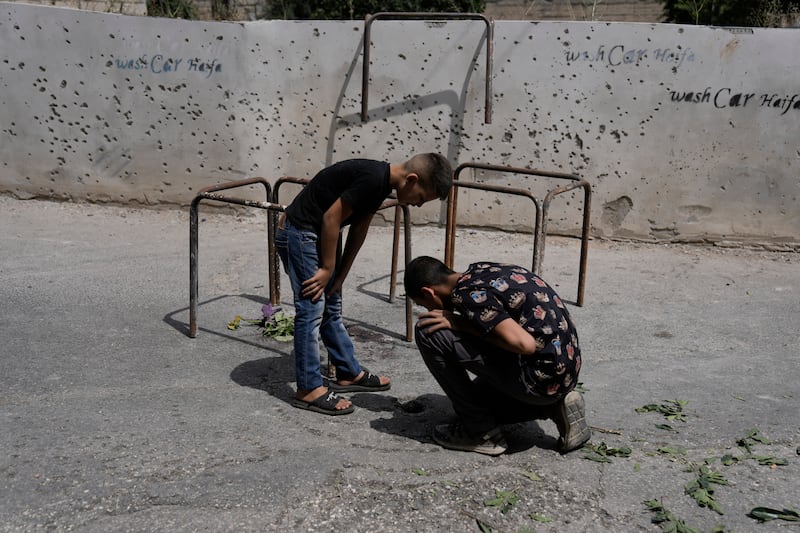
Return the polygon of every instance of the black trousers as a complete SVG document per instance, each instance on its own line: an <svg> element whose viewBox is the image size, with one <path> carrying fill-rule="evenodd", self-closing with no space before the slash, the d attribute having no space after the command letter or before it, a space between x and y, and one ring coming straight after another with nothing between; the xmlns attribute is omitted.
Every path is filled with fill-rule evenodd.
<svg viewBox="0 0 800 533"><path fill-rule="evenodd" d="M452 403L454 410L468 432L477 434L490 430L499 425L550 418L554 412L554 407L564 396L543 396L528 390L522 379L518 355L501 349L477 337L446 329L429 334L420 328L415 327L415 340L426 365Z"/></svg>

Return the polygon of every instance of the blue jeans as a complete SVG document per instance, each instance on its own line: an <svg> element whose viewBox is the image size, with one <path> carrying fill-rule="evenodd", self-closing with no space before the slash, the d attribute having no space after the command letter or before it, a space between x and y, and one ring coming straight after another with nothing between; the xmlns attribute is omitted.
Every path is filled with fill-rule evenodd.
<svg viewBox="0 0 800 533"><path fill-rule="evenodd" d="M294 323L294 349L297 389L310 390L323 385L320 364L319 336L321 336L331 363L337 368L337 378L346 380L353 379L361 372L361 367L355 358L353 345L342 321L342 304L341 293L322 297L315 302L301 296L302 283L313 276L319 268L319 236L314 232L293 226L289 221L285 219L283 227L277 230L275 243L286 273L290 280L294 297L295 314Z"/></svg>

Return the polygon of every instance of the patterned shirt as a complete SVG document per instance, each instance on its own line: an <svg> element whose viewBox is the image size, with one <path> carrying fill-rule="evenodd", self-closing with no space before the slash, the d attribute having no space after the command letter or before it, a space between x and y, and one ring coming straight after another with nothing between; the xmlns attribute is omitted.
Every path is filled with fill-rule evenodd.
<svg viewBox="0 0 800 533"><path fill-rule="evenodd" d="M536 353L527 355L518 354L521 379L529 392L540 395L565 394L575 387L581 365L581 356L577 333L564 304L552 288L543 280L528 270L519 266L487 262L473 263L458 280L451 297L454 309L473 323L484 333L490 333L503 319L512 318L534 337L537 348Z"/></svg>

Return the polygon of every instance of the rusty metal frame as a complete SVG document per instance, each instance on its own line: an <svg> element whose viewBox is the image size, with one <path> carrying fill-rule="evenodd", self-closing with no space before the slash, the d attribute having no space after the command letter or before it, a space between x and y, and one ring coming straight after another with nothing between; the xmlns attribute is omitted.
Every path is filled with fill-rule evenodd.
<svg viewBox="0 0 800 533"><path fill-rule="evenodd" d="M456 189L460 188L464 188L508 194L525 197L529 198L533 203L535 209L533 241L532 271L536 272L536 261L539 244L538 236L540 232L542 220L542 210L540 201L530 191L523 189L519 189L503 186L496 186L487 184L463 182L458 182L456 177L453 183L453 189L451 193L452 201L448 207L445 252L445 263L449 268L453 268L455 252L455 236L457 209L457 194Z"/></svg>
<svg viewBox="0 0 800 533"><path fill-rule="evenodd" d="M487 26L485 90L485 124L490 124L492 117L492 81L493 59L493 21L484 15L475 13L399 12L381 12L366 15L365 19L363 45L362 86L362 107L361 116L362 122L368 121L368 102L371 35L371 24L378 19L391 20L483 20Z"/></svg>
<svg viewBox="0 0 800 533"><path fill-rule="evenodd" d="M445 264L452 269L454 264L457 218L457 192L460 187L527 197L532 200L536 209L533 237L533 248L532 271L538 275L540 273L544 257L547 217L551 203L556 196L580 187L584 189L584 202L578 287L576 304L581 307L584 303L586 270L590 227L591 185L585 180L576 175L471 162L459 165L455 171L453 185L448 200L445 251ZM529 190L487 184L458 182L459 174L468 168L567 180L571 183L550 189L541 203Z"/></svg>
<svg viewBox="0 0 800 533"><path fill-rule="evenodd" d="M268 210L274 212L282 211L283 207L271 202L272 190L270 184L263 178L259 177L229 182L203 188L196 195L191 204L190 211L190 302L189 337L193 338L197 336L198 327L197 323L199 286L199 233L198 216L199 204L204 200L226 203ZM235 189L256 184L264 185L266 201L258 201L226 196L219 192ZM271 301L274 301L273 287L274 259L274 240L268 237L268 259L269 265L268 272ZM268 236L274 234L272 227L273 217L269 216L267 224Z"/></svg>
<svg viewBox="0 0 800 533"><path fill-rule="evenodd" d="M403 215L404 241L404 258L406 266L411 259L411 224L408 206L400 204L396 199L390 198L383 202L379 210L395 207L392 259L391 263L390 284L388 302L393 304L396 290L398 258L399 254L399 219L401 211ZM271 255L270 266L273 270L270 276L271 283L270 288L271 300L273 304L279 303L280 299L279 265L280 265L274 245L275 233L277 225L278 212L273 212L271 218L273 222L269 225L271 249ZM273 204L280 204L279 196L281 187L284 183L292 183L306 186L310 179L285 176L276 181L273 189L272 198ZM406 295L406 340L410 342L413 338L413 301ZM341 235L338 249L341 250Z"/></svg>

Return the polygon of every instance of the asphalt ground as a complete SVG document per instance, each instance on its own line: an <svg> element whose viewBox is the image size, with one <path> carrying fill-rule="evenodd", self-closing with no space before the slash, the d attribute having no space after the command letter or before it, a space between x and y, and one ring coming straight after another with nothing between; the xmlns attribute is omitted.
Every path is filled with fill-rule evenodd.
<svg viewBox="0 0 800 533"><path fill-rule="evenodd" d="M349 416L329 417L290 407L294 385L291 346L263 336L257 327L226 328L235 315L257 319L268 292L265 215L202 210L200 228L200 332L194 340L187 335L189 295L188 209L161 210L0 199L0 531L341 531L345 532L476 531L660 531L645 500L659 500L673 518L701 531L798 531L797 521L775 520L761 523L747 515L755 507L800 509L800 363L800 254L707 246L641 244L592 240L589 253L585 306L571 306L585 357L580 380L593 433L589 448L562 455L555 451L556 426L545 420L505 427L511 450L498 458L442 449L429 437L434 425L452 420L451 405L426 370L413 344L406 341L402 285L394 302L388 301L392 228L373 226L344 290L345 316L362 364L394 379L390 392L350 394L358 410ZM459 229L455 269L482 258L531 265L529 235ZM569 303L576 297L579 245L576 239L549 237L542 274ZM443 257L444 231L440 227L413 227L413 253ZM285 310L291 312L291 294L281 295ZM691 489L698 478L707 492Z"/></svg>

